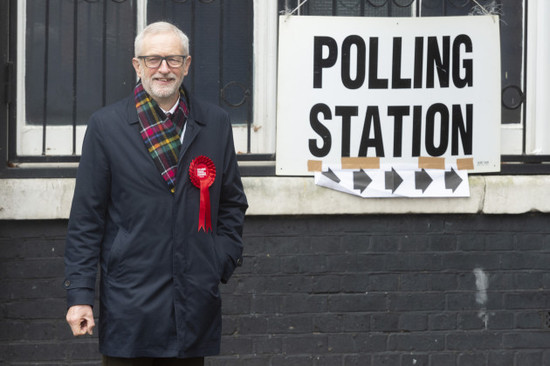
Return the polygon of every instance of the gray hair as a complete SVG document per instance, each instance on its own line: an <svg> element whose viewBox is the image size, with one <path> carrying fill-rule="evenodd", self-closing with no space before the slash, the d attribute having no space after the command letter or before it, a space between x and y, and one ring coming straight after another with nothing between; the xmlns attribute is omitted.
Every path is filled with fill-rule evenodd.
<svg viewBox="0 0 550 366"><path fill-rule="evenodd" d="M182 47L185 55L189 55L189 40L187 36L180 29L174 25L169 22L158 22L152 23L146 27L136 36L134 44L135 56L141 56L141 51L142 43L144 38L149 35L153 35L163 33L172 33L180 38Z"/></svg>

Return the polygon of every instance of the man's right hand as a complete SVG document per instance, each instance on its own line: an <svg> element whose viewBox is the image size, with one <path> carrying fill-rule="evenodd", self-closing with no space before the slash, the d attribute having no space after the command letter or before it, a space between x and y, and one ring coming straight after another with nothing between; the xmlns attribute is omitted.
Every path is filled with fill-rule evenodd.
<svg viewBox="0 0 550 366"><path fill-rule="evenodd" d="M74 336L79 336L84 335L87 333L91 335L93 334L93 329L95 325L92 308L90 305L74 305L68 309L66 319L71 328Z"/></svg>

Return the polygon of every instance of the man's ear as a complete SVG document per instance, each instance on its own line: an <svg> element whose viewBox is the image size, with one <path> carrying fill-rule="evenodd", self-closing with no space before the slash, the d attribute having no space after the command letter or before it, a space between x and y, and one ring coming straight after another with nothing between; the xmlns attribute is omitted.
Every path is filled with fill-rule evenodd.
<svg viewBox="0 0 550 366"><path fill-rule="evenodd" d="M188 74L189 69L191 62L191 56L187 56L185 59L184 64L184 74L182 75L187 76Z"/></svg>
<svg viewBox="0 0 550 366"><path fill-rule="evenodd" d="M140 78L142 77L141 73L140 60L136 58L133 58L132 60L132 64L139 79Z"/></svg>

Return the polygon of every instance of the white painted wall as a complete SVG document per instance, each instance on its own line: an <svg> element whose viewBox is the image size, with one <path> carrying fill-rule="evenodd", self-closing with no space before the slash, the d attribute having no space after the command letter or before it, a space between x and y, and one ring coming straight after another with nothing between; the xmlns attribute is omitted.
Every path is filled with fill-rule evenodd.
<svg viewBox="0 0 550 366"><path fill-rule="evenodd" d="M249 202L248 215L314 215L337 214L423 214L427 213L444 214L519 214L533 211L550 212L550 176L469 176L471 194L470 198L403 198L365 199L314 185L314 178L304 177L244 177L243 182ZM5 179L0 186L0 220L51 219L64 219L68 218L74 187L74 179Z"/></svg>

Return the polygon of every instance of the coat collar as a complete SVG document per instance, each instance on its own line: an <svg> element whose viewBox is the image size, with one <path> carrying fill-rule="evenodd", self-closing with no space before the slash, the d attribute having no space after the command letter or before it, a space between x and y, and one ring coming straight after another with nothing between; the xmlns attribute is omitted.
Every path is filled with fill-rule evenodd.
<svg viewBox="0 0 550 366"><path fill-rule="evenodd" d="M196 123L199 125L206 125L205 111L203 110L203 106L199 104L195 98L189 94L186 88L184 88L188 99L190 113L188 117L188 122ZM138 117L133 94L128 98L127 109L127 120L129 124L134 124L139 123Z"/></svg>

